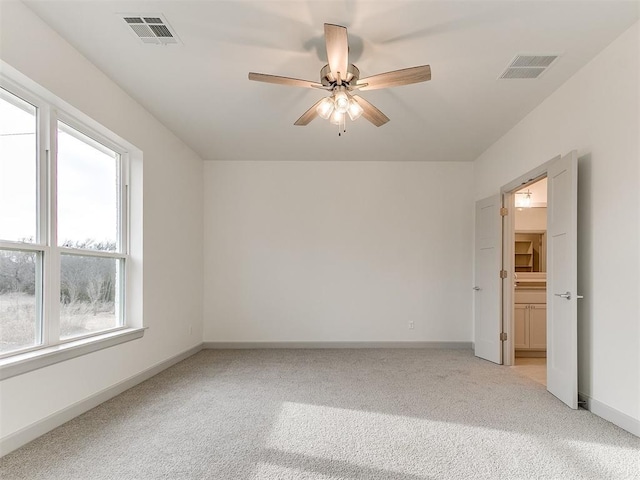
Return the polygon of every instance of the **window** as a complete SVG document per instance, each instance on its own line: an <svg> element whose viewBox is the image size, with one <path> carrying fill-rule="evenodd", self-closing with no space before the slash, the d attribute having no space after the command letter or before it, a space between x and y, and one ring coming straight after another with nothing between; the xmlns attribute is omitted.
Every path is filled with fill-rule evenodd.
<svg viewBox="0 0 640 480"><path fill-rule="evenodd" d="M0 355L42 344L42 294L43 246L38 245L38 150L37 123L37 108L4 90L0 90L0 317Z"/></svg>
<svg viewBox="0 0 640 480"><path fill-rule="evenodd" d="M6 360L30 353L33 359L40 352L50 353L66 345L87 344L86 339L114 338L112 333L127 329L125 284L129 258L128 233L128 151L102 129L100 133L54 105L14 85L4 83L0 90L0 366L7 365Z"/></svg>
<svg viewBox="0 0 640 480"><path fill-rule="evenodd" d="M122 210L120 206L120 173L121 155L97 142L63 122L59 122L57 132L57 242L60 252L60 339L68 339L123 326L122 289L125 257L124 242L120 237Z"/></svg>

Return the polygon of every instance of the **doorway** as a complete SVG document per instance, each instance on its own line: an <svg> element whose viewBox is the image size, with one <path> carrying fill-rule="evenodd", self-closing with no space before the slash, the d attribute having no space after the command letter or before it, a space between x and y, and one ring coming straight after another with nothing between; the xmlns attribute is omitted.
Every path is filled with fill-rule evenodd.
<svg viewBox="0 0 640 480"><path fill-rule="evenodd" d="M546 386L547 308L547 261L547 180L546 175L512 192L514 203L513 215L515 220L510 225L513 230L510 235L513 239L513 254L512 271L506 276L513 279L513 295L510 307L513 337L511 344L513 363L512 368L520 374Z"/></svg>
<svg viewBox="0 0 640 480"><path fill-rule="evenodd" d="M577 153L575 149L564 156L558 156L503 187L500 194L476 202L476 217L474 269L474 355L499 364L513 365L515 357L514 336L515 274L515 192L547 177L546 275L546 389L572 409L578 409L577 320L577 300L583 297L577 293Z"/></svg>
<svg viewBox="0 0 640 480"><path fill-rule="evenodd" d="M510 367L516 365L516 350L523 351L527 348L516 348L515 336L529 334L528 351L546 351L546 389L574 410L578 407L577 362L577 302L582 296L577 294L577 151L558 156L502 187L500 195L502 202L494 202L492 197L476 202L476 254L474 264L476 283L473 288L476 293L474 304L475 355ZM516 260L516 192L529 188L546 177L547 182L547 217L546 228L541 228L539 233L546 236L546 241L540 240L537 255L538 262L547 272L533 272L536 255L533 246L536 240L522 239L523 244L517 247L520 254L530 254L531 260ZM529 329L520 330L516 335L515 304L533 305L541 307L528 310ZM515 296L518 283L529 287L538 286L544 293L545 302L538 296ZM502 203L502 207L491 209L503 219L497 225L489 215L479 215L481 208L489 202L493 205ZM500 304L500 323L496 329L493 315L488 321L483 305L493 305ZM531 323L545 324L539 319L543 312L546 317L546 345L537 339L545 338L540 329L534 330L533 345L531 338ZM483 279L493 279L497 270L501 280L500 294L496 295ZM494 235L479 235L482 231L493 232L498 232L501 242L478 242L483 239L493 239ZM477 254L483 250L501 250L499 257ZM478 341L492 338L500 341L492 343ZM531 250L525 249L527 241L531 241ZM479 344L487 347L479 350ZM528 345L523 341L520 345Z"/></svg>

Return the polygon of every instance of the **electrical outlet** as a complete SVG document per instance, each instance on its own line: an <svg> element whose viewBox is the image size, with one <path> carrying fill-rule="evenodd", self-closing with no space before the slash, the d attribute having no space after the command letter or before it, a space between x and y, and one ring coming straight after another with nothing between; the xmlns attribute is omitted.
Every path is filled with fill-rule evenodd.
<svg viewBox="0 0 640 480"><path fill-rule="evenodd" d="M410 329L414 329L414 321L409 321L408 324L408 328Z"/></svg>

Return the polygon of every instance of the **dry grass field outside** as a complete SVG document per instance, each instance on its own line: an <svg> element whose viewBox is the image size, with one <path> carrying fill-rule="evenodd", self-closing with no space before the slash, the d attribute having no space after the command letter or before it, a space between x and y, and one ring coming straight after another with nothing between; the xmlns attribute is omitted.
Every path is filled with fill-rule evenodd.
<svg viewBox="0 0 640 480"><path fill-rule="evenodd" d="M37 325L36 296L23 293L6 293L0 295L0 354L34 346L40 343ZM105 330L117 326L117 319L114 302L102 302L95 306L90 303L81 301L60 305L60 335L62 339L80 336L90 333Z"/></svg>

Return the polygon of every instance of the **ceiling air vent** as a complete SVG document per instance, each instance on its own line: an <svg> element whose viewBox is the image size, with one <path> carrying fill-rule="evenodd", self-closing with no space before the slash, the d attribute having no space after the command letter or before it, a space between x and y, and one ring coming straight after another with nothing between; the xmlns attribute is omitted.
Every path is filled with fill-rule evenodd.
<svg viewBox="0 0 640 480"><path fill-rule="evenodd" d="M558 55L517 55L498 78L501 79L536 79L551 66L558 57Z"/></svg>
<svg viewBox="0 0 640 480"><path fill-rule="evenodd" d="M145 44L165 45L170 44L176 44L180 43L176 34L163 16L159 14L122 14L121 16L128 26L130 31Z"/></svg>

